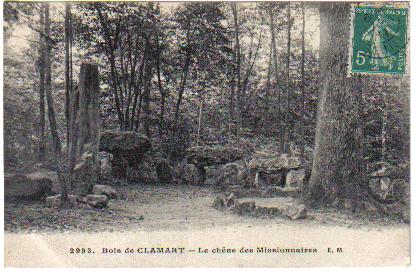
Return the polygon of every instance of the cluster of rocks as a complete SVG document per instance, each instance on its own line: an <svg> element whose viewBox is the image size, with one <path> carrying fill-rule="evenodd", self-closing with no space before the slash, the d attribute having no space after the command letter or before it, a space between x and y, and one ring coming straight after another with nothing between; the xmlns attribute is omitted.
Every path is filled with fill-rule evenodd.
<svg viewBox="0 0 416 272"><path fill-rule="evenodd" d="M242 149L229 144L221 146L222 145L206 146L194 146L187 150L187 162L194 165L198 171L198 175L200 183L204 183L207 177L205 167L220 165L224 165L235 161L240 160L247 154L247 150Z"/></svg>
<svg viewBox="0 0 416 272"><path fill-rule="evenodd" d="M69 202L71 207L88 206L95 208L106 208L110 199L119 199L120 197L119 193L115 189L110 186L106 185L95 185L92 190L92 194L85 196L78 196L72 194L68 195ZM55 208L61 206L61 196L59 193L58 195L50 196L45 199L47 206Z"/></svg>
<svg viewBox="0 0 416 272"><path fill-rule="evenodd" d="M304 166L300 158L301 157L293 156L286 154L269 153L258 151L253 156L248 164L248 167L251 173L255 173L254 183L256 186L267 185L279 185L291 188L301 188L306 175Z"/></svg>
<svg viewBox="0 0 416 272"><path fill-rule="evenodd" d="M112 178L120 179L124 179L130 182L142 182L146 183L167 182L171 182L174 177L174 169L166 159L150 155L151 145L150 141L145 135L132 131L105 131L100 134L100 150L99 157L101 172L101 176L102 180L108 180Z"/></svg>
<svg viewBox="0 0 416 272"><path fill-rule="evenodd" d="M213 207L218 210L223 211L227 211L241 215L276 217L286 217L295 220L307 218L307 213L306 207L297 200L293 198L289 197L260 198L237 198L233 193L224 198L218 197L214 200Z"/></svg>
<svg viewBox="0 0 416 272"><path fill-rule="evenodd" d="M105 131L100 133L100 144L99 146L101 167L105 166L105 171L102 171L102 174L111 172L111 176L115 178L120 178L129 180L136 179L143 179L145 180L153 178L149 173L149 168L153 166L149 164L144 155L150 150L151 146L150 140L145 135L132 131ZM107 167L111 164L111 170ZM105 152L111 154L111 156L107 154L102 152Z"/></svg>
<svg viewBox="0 0 416 272"><path fill-rule="evenodd" d="M409 191L410 193L410 185L407 181L405 169L400 169L400 166L394 166L385 162L380 169L371 173L369 181L369 192L378 200L385 203L391 203L395 201L406 201L407 198L410 198Z"/></svg>
<svg viewBox="0 0 416 272"><path fill-rule="evenodd" d="M246 188L258 188L270 186L279 186L289 188L302 188L306 175L306 171L304 166L301 162L300 158L286 154L274 155L271 157L263 156L257 153L248 160L242 160L232 163L228 163L223 166L217 179L217 184L224 186L240 185Z"/></svg>

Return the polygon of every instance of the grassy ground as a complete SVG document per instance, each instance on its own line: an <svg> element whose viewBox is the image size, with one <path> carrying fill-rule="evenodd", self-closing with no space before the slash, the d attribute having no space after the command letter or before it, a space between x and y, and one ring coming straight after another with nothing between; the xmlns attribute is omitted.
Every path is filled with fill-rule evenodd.
<svg viewBox="0 0 416 272"><path fill-rule="evenodd" d="M294 221L284 218L257 218L249 216L242 216L218 211L212 207L213 199L221 193L218 188L211 186L207 187L183 185L130 185L116 187L122 197L118 200L110 200L108 208L104 209L85 208L68 210L59 210L46 207L45 202L29 202L5 203L5 231L10 232L60 232L64 231L75 232L127 231L168 230L200 230L212 228L219 228L226 229L235 226L257 227L270 226L277 224L292 225L332 225L350 228L365 228L374 229L402 227L407 226L400 219L388 218L370 214L350 214L328 209L324 209L309 211L307 219Z"/></svg>

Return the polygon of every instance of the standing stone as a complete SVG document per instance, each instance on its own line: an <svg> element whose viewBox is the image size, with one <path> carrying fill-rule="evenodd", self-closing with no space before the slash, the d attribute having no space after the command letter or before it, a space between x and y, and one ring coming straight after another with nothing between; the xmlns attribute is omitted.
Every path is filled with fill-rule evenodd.
<svg viewBox="0 0 416 272"><path fill-rule="evenodd" d="M299 169L288 170L290 171L287 173L286 182L286 186L290 188L301 188L302 186L303 181L305 177L305 169L303 168Z"/></svg>
<svg viewBox="0 0 416 272"><path fill-rule="evenodd" d="M93 185L97 183L99 178L100 169L98 156L100 116L99 109L99 82L98 67L96 64L83 62L81 65L79 83L78 88L74 89L71 95L70 108L70 124L69 143L68 160L70 175L70 188L73 193L79 195L85 195L89 193Z"/></svg>

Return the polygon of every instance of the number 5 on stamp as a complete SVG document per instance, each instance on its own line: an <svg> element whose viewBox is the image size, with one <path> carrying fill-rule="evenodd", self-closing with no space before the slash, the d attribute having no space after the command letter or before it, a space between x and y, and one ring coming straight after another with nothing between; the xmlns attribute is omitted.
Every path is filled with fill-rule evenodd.
<svg viewBox="0 0 416 272"><path fill-rule="evenodd" d="M396 5L385 4L381 5L367 4L352 4L350 52L350 73L377 74L405 74L406 56L408 6L402 4Z"/></svg>

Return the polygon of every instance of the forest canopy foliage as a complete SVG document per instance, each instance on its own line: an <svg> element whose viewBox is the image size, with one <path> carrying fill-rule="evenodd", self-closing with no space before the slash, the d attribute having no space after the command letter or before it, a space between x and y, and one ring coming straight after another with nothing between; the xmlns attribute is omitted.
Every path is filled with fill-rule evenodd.
<svg viewBox="0 0 416 272"><path fill-rule="evenodd" d="M93 61L99 63L100 99L102 128L140 131L158 143L162 152L174 160L179 160L190 146L214 143L224 143L236 138L244 138L258 145L280 145L284 142L292 150L312 150L314 141L319 82L319 13L316 6L291 2L289 14L287 3L131 3L71 3L70 26L71 88L75 88L81 61ZM20 171L38 164L41 144L39 98L40 39L45 38L40 13L43 3L14 3L6 2L4 7L4 134L6 171ZM365 159L369 164L384 160L394 163L409 158L409 77L394 77L381 80L377 77L363 77L361 116L364 130ZM53 2L50 6L50 31L52 74L52 90L60 140L66 143L65 44L65 4ZM46 154L53 154L51 134L47 126L45 137ZM45 155L45 163L53 156ZM303 29L304 19L308 22Z"/></svg>

